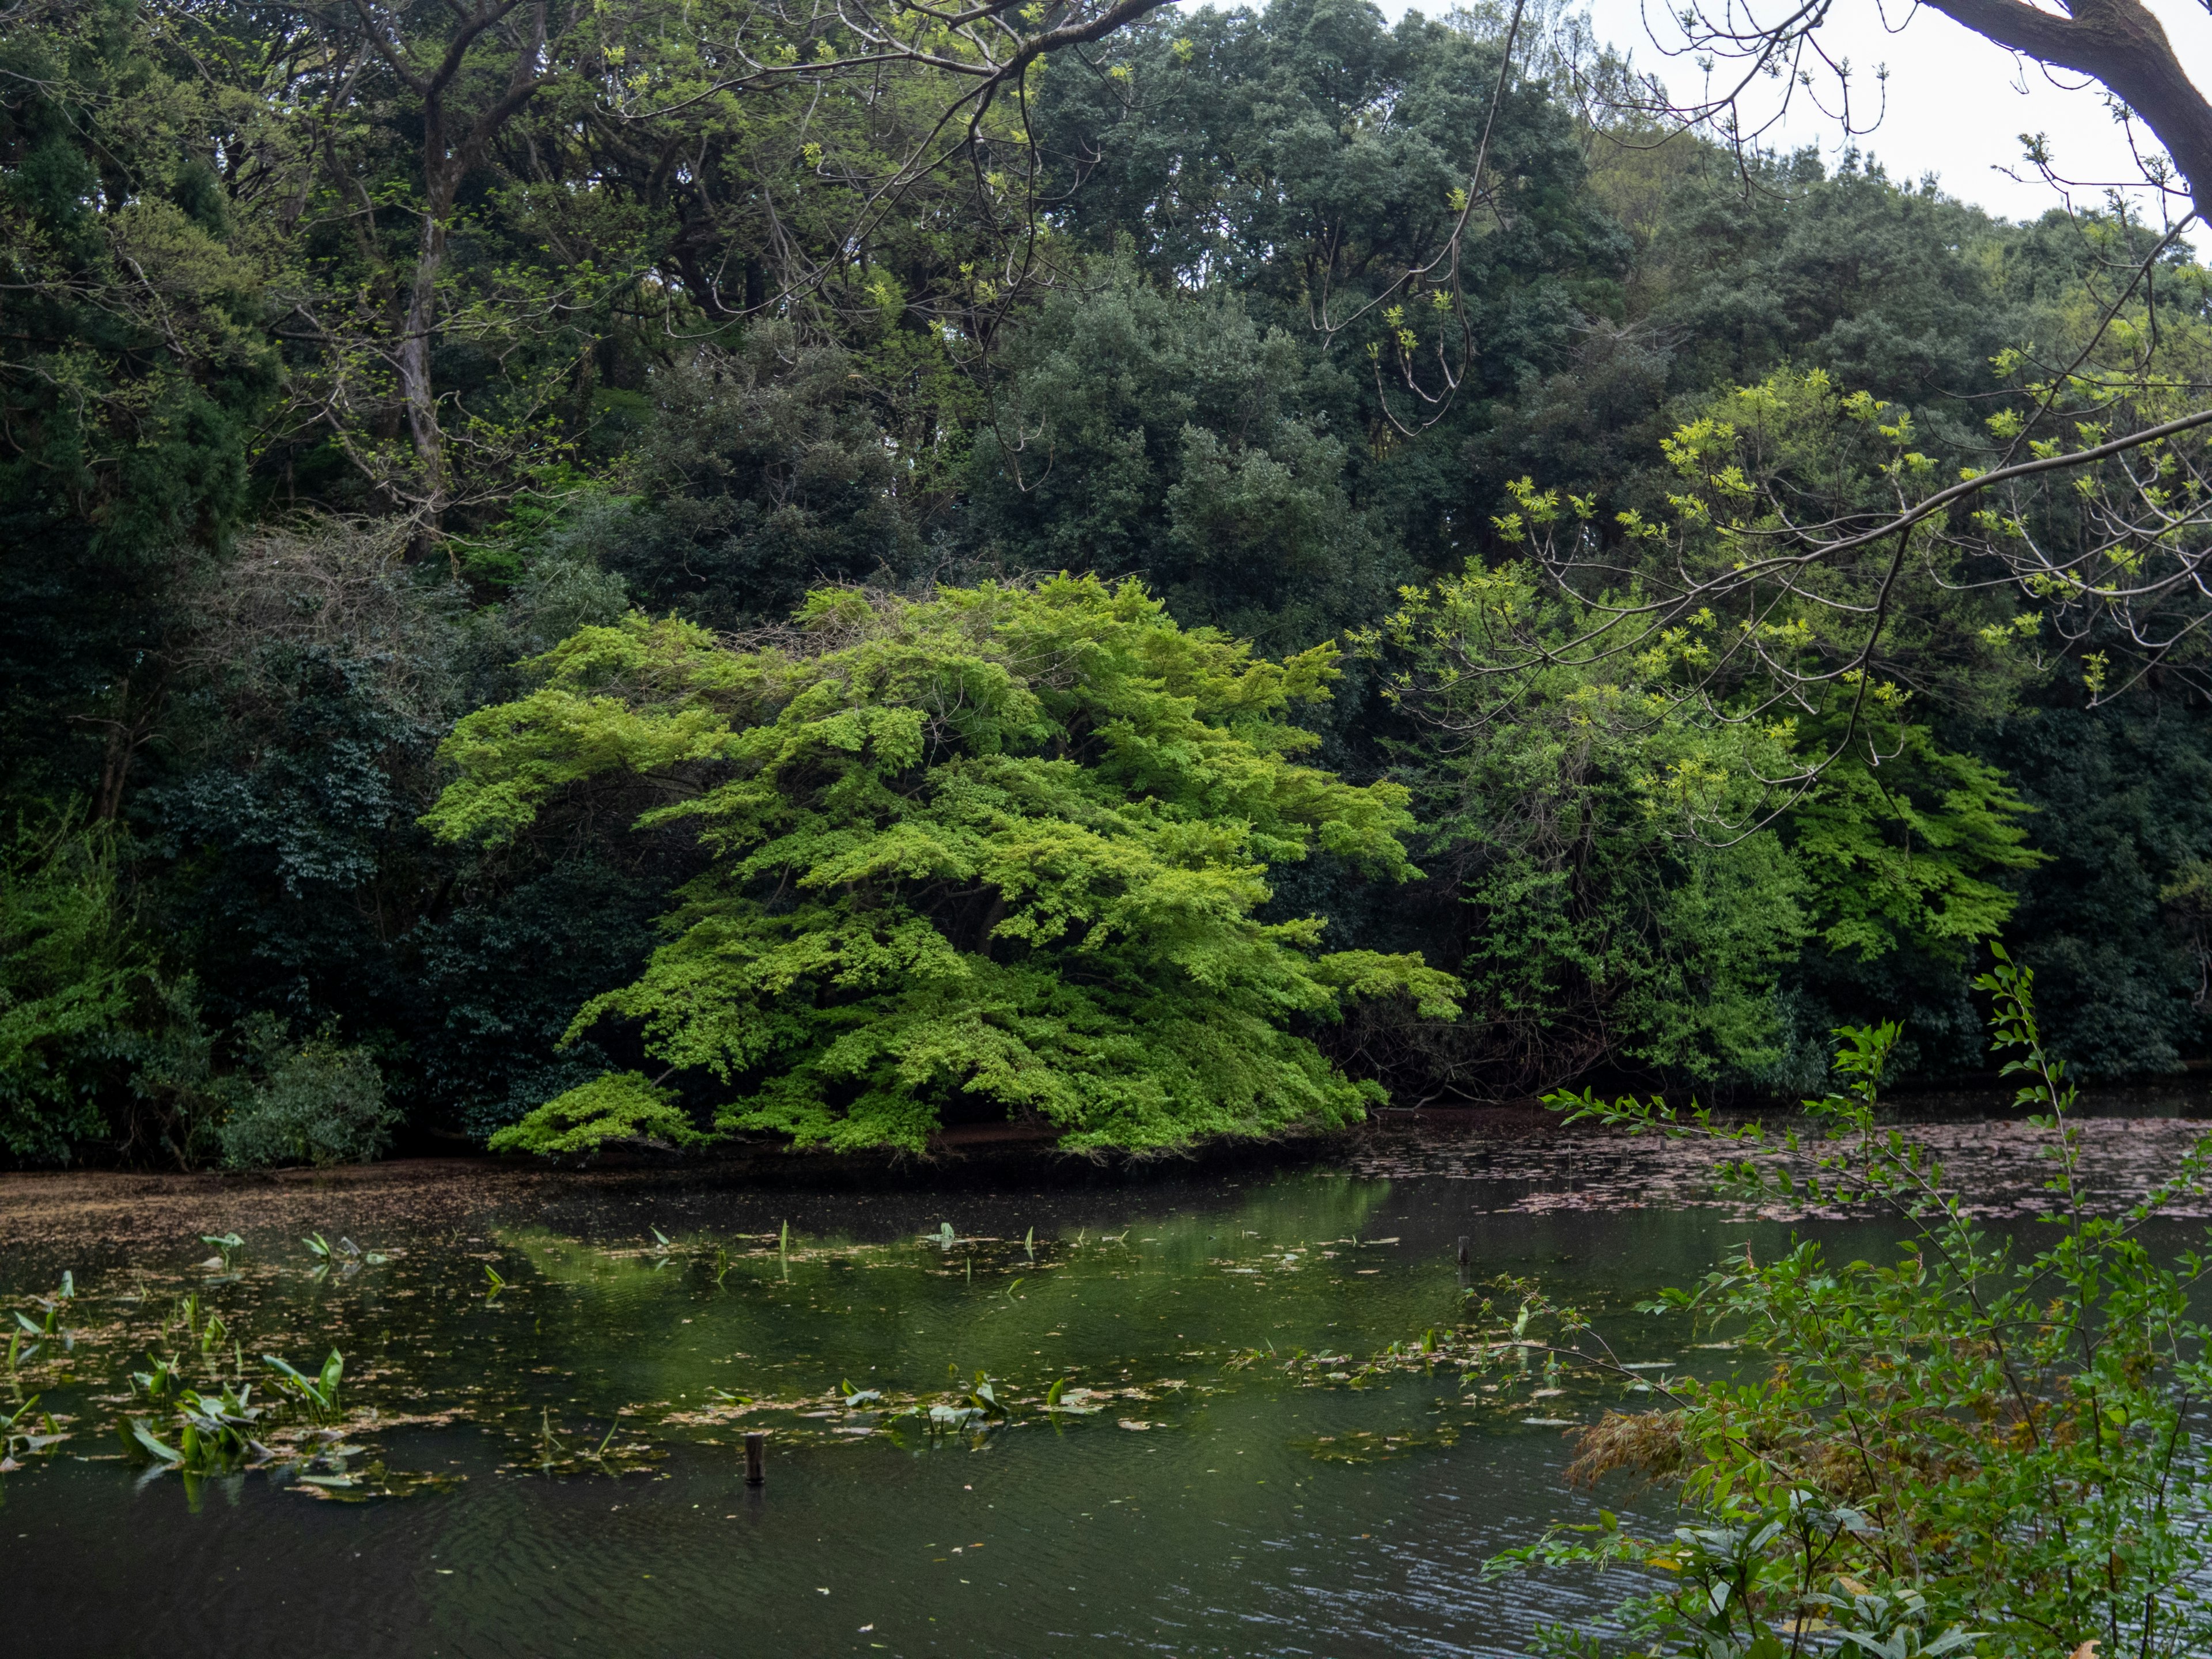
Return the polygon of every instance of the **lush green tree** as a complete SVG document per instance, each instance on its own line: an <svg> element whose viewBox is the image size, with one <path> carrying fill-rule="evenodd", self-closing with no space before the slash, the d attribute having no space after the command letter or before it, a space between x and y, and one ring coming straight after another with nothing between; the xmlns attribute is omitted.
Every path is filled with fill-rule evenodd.
<svg viewBox="0 0 2212 1659"><path fill-rule="evenodd" d="M806 338L788 322L755 325L735 350L709 345L645 377L633 439L623 454L623 497L579 503L552 537L553 544L621 577L635 599L651 612L675 611L703 625L730 629L782 619L821 581L896 581L912 575L922 562L931 514L930 480L902 459L865 356L843 345Z"/></svg>
<svg viewBox="0 0 2212 1659"><path fill-rule="evenodd" d="M1220 627L1277 650L1305 648L1384 606L1402 567L1347 497L1346 442L1331 431L1301 343L1280 328L1261 329L1231 289L1200 295L1157 288L1122 265L1107 270L1097 290L1056 295L1006 340L989 416L976 441L964 524L975 560L1006 571L1062 568L1145 579L1185 625Z"/></svg>
<svg viewBox="0 0 2212 1659"><path fill-rule="evenodd" d="M1487 166L1505 179L1513 209L1467 248L1465 284L1479 312L1489 386L1510 385L1519 356L1571 321L1577 305L1614 299L1606 281L1626 250L1619 231L1579 191L1583 165L1566 112L1533 76L1508 74L1504 100L1492 118L1504 44L1409 12L1393 29L1365 0L1280 0L1261 10L1212 9L1150 20L1118 35L1103 56L1103 75L1049 74L1043 140L1070 186L1064 216L1088 242L1130 252L1151 273L1194 286L1219 284L1251 297L1263 323L1309 329L1320 319L1335 326L1443 249L1455 228L1488 131ZM1365 380L1364 346L1389 339L1392 328L1376 312L1346 337Z"/></svg>
<svg viewBox="0 0 2212 1659"><path fill-rule="evenodd" d="M269 258L228 202L215 161L232 89L207 81L146 29L129 0L37 11L12 21L0 41L0 276L7 318L0 380L0 791L16 805L88 796L98 817L116 815L134 762L159 717L161 645L177 578L220 544L248 508L248 455L277 386L277 349L265 326Z"/></svg>
<svg viewBox="0 0 2212 1659"><path fill-rule="evenodd" d="M1771 778L1789 771L1790 733L1767 722L1718 720L1672 694L1665 653L1621 661L1553 660L1506 674L1532 639L1564 644L1590 620L1570 601L1544 599L1528 568L1508 565L1407 591L1403 605L1360 642L1379 661L1388 696L1409 716L1395 774L1413 789L1428 898L1443 936L1431 953L1467 983L1467 1012L1458 1022L1405 1031L1406 1066L1468 1093L1522 1097L1600 1066L1641 1064L1695 1076L1759 1076L1779 1060L1784 1031L1774 994L1814 925L1814 883L1778 829L1759 827Z"/></svg>
<svg viewBox="0 0 2212 1659"><path fill-rule="evenodd" d="M1060 65L1046 76L1040 137L1066 194L1054 216L1087 246L1132 258L1156 282L1237 295L1262 331L1279 328L1314 360L1304 413L1346 447L1346 487L1378 534L1430 572L1450 571L1482 544L1495 488L1469 489L1460 447L1501 420L1525 380L1565 365L1580 329L1618 313L1628 240L1583 185L1584 158L1569 112L1539 77L1515 71L1500 79L1502 39L1408 13L1392 28L1366 0L1280 0L1263 9L1202 9L1147 20L1108 45L1097 75ZM1407 285L1446 253L1473 188L1502 192L1460 238L1456 260ZM1436 405L1422 402L1399 378L1414 367ZM1458 389L1446 394L1437 365L1450 362Z"/></svg>
<svg viewBox="0 0 2212 1659"><path fill-rule="evenodd" d="M673 798L642 822L694 821L712 864L683 891L646 974L586 1003L572 1032L611 1017L638 1022L665 1072L718 1085L717 1129L773 1131L835 1146L920 1146L948 1114L1023 1115L1053 1127L1068 1146L1170 1147L1201 1137L1349 1121L1379 1090L1338 1073L1293 1024L1333 1018L1349 997L1407 996L1433 1012L1449 1007L1453 981L1411 957L1322 951L1320 918L1262 924L1267 866L1324 852L1387 880L1412 875L1400 838L1412 823L1395 786L1352 787L1292 759L1315 740L1280 719L1290 704L1326 696L1336 653L1321 647L1275 664L1206 630L1181 630L1139 586L1061 576L1034 586L947 589L927 602L824 590L780 639L735 650L678 620L584 630L545 659L546 684L526 698L466 716L446 749L459 775L427 820L444 839L497 841L525 828L558 793L610 773L642 774ZM668 1118L659 1081L610 1076L526 1117L501 1143L550 1151L592 1145L605 1113L646 1124Z"/></svg>

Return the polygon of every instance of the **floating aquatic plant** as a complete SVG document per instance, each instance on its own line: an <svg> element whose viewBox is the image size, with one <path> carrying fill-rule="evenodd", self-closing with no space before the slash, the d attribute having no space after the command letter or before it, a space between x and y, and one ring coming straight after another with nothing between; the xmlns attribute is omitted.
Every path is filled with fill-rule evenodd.
<svg viewBox="0 0 2212 1659"><path fill-rule="evenodd" d="M605 1435L595 1444L580 1445L570 1443L562 1427L552 1422L550 1407L542 1407L535 1462L528 1467L543 1474L605 1474L617 1476L641 1472L644 1465L662 1460L665 1452L642 1441L617 1443L622 1419L629 1407L618 1407Z"/></svg>

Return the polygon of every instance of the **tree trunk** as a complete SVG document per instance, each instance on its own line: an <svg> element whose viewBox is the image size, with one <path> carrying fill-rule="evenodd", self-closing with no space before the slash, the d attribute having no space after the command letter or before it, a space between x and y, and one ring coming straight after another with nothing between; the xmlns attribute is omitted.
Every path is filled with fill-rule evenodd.
<svg viewBox="0 0 2212 1659"><path fill-rule="evenodd" d="M441 528L447 497L447 471L431 368L431 338L436 319L436 285L446 252L447 222L455 187L442 157L434 157L428 168L427 203L398 359L402 394L421 475L420 509L428 532L434 537Z"/></svg>

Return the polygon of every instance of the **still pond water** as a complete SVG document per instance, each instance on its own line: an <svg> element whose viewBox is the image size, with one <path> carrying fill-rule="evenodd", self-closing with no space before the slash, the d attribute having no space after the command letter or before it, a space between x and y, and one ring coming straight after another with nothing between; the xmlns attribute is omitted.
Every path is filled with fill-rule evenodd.
<svg viewBox="0 0 2212 1659"><path fill-rule="evenodd" d="M117 1236L17 1241L0 1255L0 1293L37 1323L65 1271L75 1290L56 1323L78 1334L21 1363L20 1382L72 1437L0 1480L9 1650L52 1656L1036 1655L1418 1655L1517 1653L1539 1623L1597 1626L1626 1583L1483 1577L1485 1559L1596 1508L1664 1510L1663 1498L1565 1489L1566 1431L1624 1394L1536 1395L1541 1376L1486 1395L1449 1367L1363 1373L1365 1358L1455 1322L1468 1285L1524 1275L1595 1312L1623 1357L1721 1370L1735 1358L1632 1310L1654 1286L1692 1279L1727 1248L1779 1246L1790 1226L1695 1206L1589 1207L1635 1202L1634 1162L1607 1161L1596 1180L1510 1157L1430 1174L1422 1158L1108 1187L798 1194L635 1181L465 1183L418 1206L364 1184L292 1185L276 1206L240 1188L173 1213L149 1209ZM264 1352L310 1370L334 1346L345 1354L349 1452L314 1484L264 1471L192 1482L124 1457L113 1425L136 1410L127 1374L173 1352L193 1379L262 1375ZM1004 1426L931 1431L925 1413L982 1374L1011 1411ZM228 1215L243 1237L226 1269L194 1234ZM744 1431L769 1431L765 1486L743 1483ZM1874 1236L1826 1224L1836 1245L1876 1249Z"/></svg>

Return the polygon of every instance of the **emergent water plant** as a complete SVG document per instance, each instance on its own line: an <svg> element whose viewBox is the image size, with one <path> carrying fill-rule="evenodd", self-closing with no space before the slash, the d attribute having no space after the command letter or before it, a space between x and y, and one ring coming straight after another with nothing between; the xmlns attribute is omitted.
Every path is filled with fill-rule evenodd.
<svg viewBox="0 0 2212 1659"><path fill-rule="evenodd" d="M1718 1381L1674 1376L1646 1383L1659 1409L1611 1413L1581 1435L1575 1480L1628 1469L1679 1486L1684 1524L1653 1537L1607 1516L1494 1561L1492 1568L1625 1566L1664 1578L1621 1608L1628 1652L1711 1659L1788 1659L1814 1653L2127 1656L2151 1659L2212 1652L2205 1589L2212 1498L2200 1412L2212 1378L2190 1290L2208 1271L2204 1255L2168 1249L2151 1231L2162 1212L2212 1184L2212 1140L2199 1140L2162 1185L2119 1215L2099 1215L2084 1178L2075 1087L2042 1045L2028 973L2001 951L1976 985L1993 997L1995 1042L2051 1163L2042 1249L1978 1227L1933 1159L1905 1132L1877 1122L1878 1083L1899 1034L1895 1025L1841 1031L1843 1091L1806 1104L1814 1128L1808 1145L1649 1102L1555 1096L1571 1118L1715 1144L1720 1188L1749 1204L1885 1218L1903 1233L1893 1261L1838 1262L1809 1240L1763 1262L1747 1248L1648 1310L1711 1326L1764 1360ZM1535 1300L1525 1307L1520 1347L1616 1378L1626 1373L1584 1319ZM1553 1632L1553 1650L1594 1655L1609 1644L1586 1634ZM1810 1153L1810 1179L1792 1176L1789 1160Z"/></svg>
<svg viewBox="0 0 2212 1659"><path fill-rule="evenodd" d="M333 1348L316 1376L305 1375L281 1358L264 1354L262 1362L276 1374L274 1387L297 1405L310 1421L319 1425L328 1425L341 1415L340 1387L345 1365L341 1353Z"/></svg>
<svg viewBox="0 0 2212 1659"><path fill-rule="evenodd" d="M174 1444L165 1442L151 1431L144 1419L126 1419L130 1437L162 1467L190 1475L226 1474L252 1462L270 1462L276 1455L252 1436L268 1410L252 1403L251 1384L213 1393L187 1390L180 1398L173 1430Z"/></svg>

